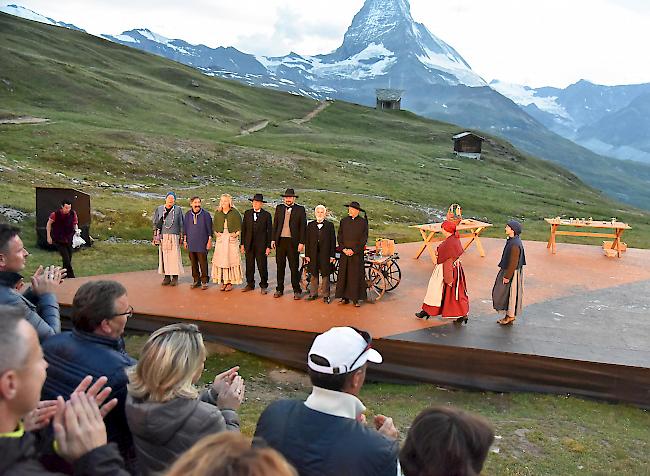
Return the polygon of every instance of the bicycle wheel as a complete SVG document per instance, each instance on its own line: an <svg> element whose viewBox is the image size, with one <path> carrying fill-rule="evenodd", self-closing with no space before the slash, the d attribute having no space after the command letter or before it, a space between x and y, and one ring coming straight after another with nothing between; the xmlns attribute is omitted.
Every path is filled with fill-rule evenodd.
<svg viewBox="0 0 650 476"><path fill-rule="evenodd" d="M370 264L366 264L365 269L368 302L374 302L380 300L386 290L386 281L382 272L378 269Z"/></svg>
<svg viewBox="0 0 650 476"><path fill-rule="evenodd" d="M330 283L335 284L336 284L338 276L339 268L339 261L338 256L333 264L332 263L331 270L330 279Z"/></svg>
<svg viewBox="0 0 650 476"><path fill-rule="evenodd" d="M302 289L307 291L309 290L309 286L311 279L311 275L308 270L307 264L303 264L300 269L300 281L301 287Z"/></svg>
<svg viewBox="0 0 650 476"><path fill-rule="evenodd" d="M396 288L399 284L401 280L401 270L395 259L390 259L382 269L382 273L385 277L387 286L386 291L391 291Z"/></svg>

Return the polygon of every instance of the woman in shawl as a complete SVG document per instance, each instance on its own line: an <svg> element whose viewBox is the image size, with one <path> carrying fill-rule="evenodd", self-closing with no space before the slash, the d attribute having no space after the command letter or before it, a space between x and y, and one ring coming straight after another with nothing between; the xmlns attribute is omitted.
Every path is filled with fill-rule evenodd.
<svg viewBox="0 0 650 476"><path fill-rule="evenodd" d="M510 220L505 227L505 232L508 236L499 265L500 270L497 275L492 292L493 306L496 311L505 313L505 317L496 321L502 325L512 324L521 311L523 299L523 267L526 263L524 249L520 236L523 227L517 220Z"/></svg>
<svg viewBox="0 0 650 476"><path fill-rule="evenodd" d="M165 198L165 204L156 208L153 219L154 233L153 244L158 246L159 250L159 263L158 274L165 275L161 284L175 286L178 284L178 276L184 273L181 256L181 250L180 246L183 241L183 213L181 207L175 204L176 196L174 192L168 192Z"/></svg>
<svg viewBox="0 0 650 476"><path fill-rule="evenodd" d="M456 224L450 221L444 221L441 228L445 239L438 247L436 251L437 261L430 279L427 291L421 311L416 313L416 317L427 319L431 316L441 315L444 319L452 319L459 323L467 322L467 316L469 309L469 303L464 272L459 258L464 252L459 236L456 230Z"/></svg>
<svg viewBox="0 0 650 476"><path fill-rule="evenodd" d="M240 251L240 240L242 221L242 217L238 210L233 207L232 196L224 193L220 198L219 206L214 216L214 226L215 238L214 252L212 260L212 275L214 283L221 283L221 291L231 291L234 284L241 284L243 280Z"/></svg>

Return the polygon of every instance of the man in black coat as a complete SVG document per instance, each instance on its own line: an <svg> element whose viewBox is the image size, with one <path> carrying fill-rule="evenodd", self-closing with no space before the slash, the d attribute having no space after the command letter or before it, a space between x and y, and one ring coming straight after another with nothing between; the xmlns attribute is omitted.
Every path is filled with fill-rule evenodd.
<svg viewBox="0 0 650 476"><path fill-rule="evenodd" d="M288 259L291 275L291 282L294 294L294 299L300 299L302 292L300 284L299 263L299 254L304 250L307 221L305 208L295 203L297 196L292 188L288 188L282 196L284 203L277 206L275 210L271 247L276 249L277 279L277 286L274 297L278 298L282 296L284 291L284 282L286 263Z"/></svg>
<svg viewBox="0 0 650 476"><path fill-rule="evenodd" d="M245 211L243 216L241 232L241 252L245 253L246 261L246 275L247 285L243 290L244 292L251 291L255 288L255 283L254 279L256 262L259 273L261 293L266 295L268 286L268 272L267 257L271 250L272 217L270 213L262 208L264 203L263 194L257 193L252 199L248 199L252 202L252 208Z"/></svg>
<svg viewBox="0 0 650 476"><path fill-rule="evenodd" d="M307 264L307 269L311 276L309 297L306 300L316 300L320 294L328 305L330 301L330 277L332 265L335 261L336 243L336 237L333 223L325 219L326 213L326 207L322 205L318 205L315 209L315 214L316 220L311 221L307 226L305 253L305 260Z"/></svg>
<svg viewBox="0 0 650 476"><path fill-rule="evenodd" d="M349 216L342 219L339 226L338 243L339 247L342 251L340 256L336 290L336 298L341 298L341 303L346 304L352 301L356 307L360 307L359 300L367 299L367 291L365 279L364 258L364 251L368 236L368 222L366 218L358 215L361 211L365 212L355 200L347 205Z"/></svg>

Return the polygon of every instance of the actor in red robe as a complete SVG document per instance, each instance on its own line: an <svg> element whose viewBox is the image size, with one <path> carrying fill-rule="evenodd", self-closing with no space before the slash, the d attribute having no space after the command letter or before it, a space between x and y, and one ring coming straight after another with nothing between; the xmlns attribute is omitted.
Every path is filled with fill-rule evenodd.
<svg viewBox="0 0 650 476"><path fill-rule="evenodd" d="M454 223L446 220L442 225L442 232L446 239L438 247L436 251L437 262L429 282L428 288L421 311L416 313L416 317L427 319L431 316L441 315L444 319L452 319L459 323L467 322L467 316L469 309L469 303L464 272L459 258L464 251Z"/></svg>

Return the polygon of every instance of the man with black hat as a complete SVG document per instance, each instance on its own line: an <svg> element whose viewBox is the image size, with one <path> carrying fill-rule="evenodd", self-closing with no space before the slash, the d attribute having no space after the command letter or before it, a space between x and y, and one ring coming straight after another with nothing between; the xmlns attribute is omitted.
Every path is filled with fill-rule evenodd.
<svg viewBox="0 0 650 476"><path fill-rule="evenodd" d="M252 203L252 208L245 211L242 222L241 233L241 252L245 253L246 263L246 275L247 285L242 291L246 292L251 291L255 288L255 283L254 279L256 262L260 277L260 286L262 294L267 294L268 282L268 272L267 257L271 250L272 218L270 213L262 208L265 202L262 193L256 193L253 198L249 199Z"/></svg>
<svg viewBox="0 0 650 476"><path fill-rule="evenodd" d="M348 207L348 216L342 219L339 226L338 243L341 253L339 261L339 269L335 297L340 299L340 303L347 304L352 300L356 308L360 306L359 301L367 299L366 290L364 263L364 251L368 236L368 222L366 217L360 217L359 212L364 211L358 202L353 201L343 206Z"/></svg>
<svg viewBox="0 0 650 476"><path fill-rule="evenodd" d="M278 205L275 209L271 247L276 249L277 279L277 287L273 297L278 298L283 295L286 264L288 259L291 275L291 282L294 294L294 299L300 299L302 292L300 284L299 263L299 255L304 249L307 221L305 208L295 203L297 196L292 188L288 188L282 196L284 203Z"/></svg>

